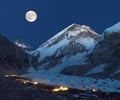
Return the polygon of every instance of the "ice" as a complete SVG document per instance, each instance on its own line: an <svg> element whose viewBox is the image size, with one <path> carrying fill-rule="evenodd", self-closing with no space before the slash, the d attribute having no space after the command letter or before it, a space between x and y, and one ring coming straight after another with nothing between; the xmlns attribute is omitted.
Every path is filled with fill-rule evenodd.
<svg viewBox="0 0 120 100"><path fill-rule="evenodd" d="M66 32L68 28L72 27L72 26L76 24L72 24L66 28L58 33L47 41L48 42L43 43L40 47L40 48L44 46L47 47L49 45L47 44L52 44L55 40L56 38L60 36ZM38 49L39 51L39 48Z"/></svg>
<svg viewBox="0 0 120 100"><path fill-rule="evenodd" d="M39 47L36 51L39 51L40 53L40 57L39 61L41 61L45 58L53 55L57 52L57 54L61 53L57 51L59 51L59 48L63 48L68 45L71 41L71 40L67 38L72 36L74 37L77 36L79 37L75 40L76 44L79 43L85 46L87 50L88 49L92 48L92 46L94 46L97 41L91 37L90 36L84 37L77 35L83 32L90 31L92 31L94 35L95 32L90 29L90 27L84 25L82 26L75 24L73 24L71 25L63 30L64 31L59 32L58 34L54 36L46 42ZM59 36L61 36L66 33L67 33L68 33L68 37L66 36L62 36L64 37L60 40L59 41L59 42L54 44L54 42L56 42ZM76 25L78 25L74 28L76 29L70 30L68 29L71 28L72 26Z"/></svg>
<svg viewBox="0 0 120 100"><path fill-rule="evenodd" d="M85 57L86 53L86 52L82 53L78 53L77 55L73 56L69 57L71 58L64 57L62 60L61 64L57 65L47 71L50 73L55 73L53 74L57 73L56 74L63 70L64 68L74 65L84 64L87 58Z"/></svg>
<svg viewBox="0 0 120 100"><path fill-rule="evenodd" d="M114 74L114 75L120 73L120 69L118 69Z"/></svg>
<svg viewBox="0 0 120 100"><path fill-rule="evenodd" d="M55 45L53 45L49 47L43 47L36 50L40 52L40 60L39 61L44 59L46 57L53 55L57 50L58 49L63 46L67 45L70 41L66 38L60 41L60 42Z"/></svg>
<svg viewBox="0 0 120 100"><path fill-rule="evenodd" d="M95 89L99 89L106 92L119 92L120 94L120 88L119 90L120 85L120 81L119 80L107 79L98 79L86 77L75 76L69 75L63 75L59 74L49 73L45 70L39 70L36 72L32 72L24 75L22 76L33 80L34 81L35 81L46 84L50 85L59 86L66 86L72 88L80 89L81 88L85 88L90 90Z"/></svg>
<svg viewBox="0 0 120 100"><path fill-rule="evenodd" d="M94 68L85 74L86 75L94 74L104 72L104 68L105 68L107 64L103 64L99 65Z"/></svg>
<svg viewBox="0 0 120 100"><path fill-rule="evenodd" d="M95 46L96 42L94 39L89 36L84 38L82 37L81 37L76 41L83 45L88 49L92 48L92 46Z"/></svg>

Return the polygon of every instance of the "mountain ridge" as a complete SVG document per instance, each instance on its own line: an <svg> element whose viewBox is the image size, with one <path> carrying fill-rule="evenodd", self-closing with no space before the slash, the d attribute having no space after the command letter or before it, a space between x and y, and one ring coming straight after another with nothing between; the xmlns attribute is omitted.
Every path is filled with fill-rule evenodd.
<svg viewBox="0 0 120 100"><path fill-rule="evenodd" d="M38 49L31 51L24 50L8 40L4 39L6 38L0 37L0 44L1 46L0 51L0 60L2 74L6 74L19 73L23 70L23 77L24 77L42 82L46 84L55 85L62 85L74 88L83 88L92 89L94 88L109 92L120 92L119 86L120 78L120 45L120 33L118 30L120 29L119 24L107 29L107 31L105 30L103 34L101 36L89 27L84 25L81 25L73 24L66 28L62 31L57 34L41 45ZM115 30L112 33L111 30ZM11 67L11 70L7 69ZM5 71L2 69L3 68L5 68ZM9 54L10 58L8 56ZM9 53L8 51L9 48ZM15 64L18 63L17 65ZM25 66L26 63L26 68Z"/></svg>
<svg viewBox="0 0 120 100"><path fill-rule="evenodd" d="M86 34L84 33L83 32L80 36L78 31L76 31L72 32L72 37L70 38L62 38L65 39L70 39L73 43L72 47L70 42L70 46L68 44L69 42L61 42L62 40L61 38L57 43L56 41L55 43L56 37L56 36L52 38L53 41L51 42L51 39L49 40L41 47L36 50L40 53L40 58L38 62L38 66L30 67L29 72L22 76L47 84L59 86L65 86L79 89L82 88L88 89L90 90L94 88L98 90L104 91L107 92L116 92L120 93L120 65L120 52L119 54L120 48L120 38L119 36L120 32L116 31L115 31L111 33L111 27L100 36L95 34L94 35L98 37L98 41L92 42L87 38L86 40ZM65 49L64 50L62 46L67 46L65 45L66 43L68 47L72 48ZM75 40L77 40L77 37L81 46L79 46L75 43L79 42ZM120 29L119 25L115 25L115 29L118 28ZM81 37L86 42L81 42ZM68 31L64 34L68 34L72 31ZM47 42L49 44L50 41L50 45L51 46L46 46ZM92 35L88 34L87 32L87 37ZM64 33L64 31L61 32L63 33L59 33L60 35ZM62 37L67 37L64 35L62 35ZM93 45L88 46L89 43ZM44 53L40 51L43 49ZM70 29L74 30L74 27ZM52 43L54 44L56 45L51 45ZM62 47L61 49L57 48ZM95 40L93 36L92 39L94 39ZM63 52L61 52L62 48ZM47 49L44 49L42 48L46 48ZM87 40L88 43L86 43ZM75 47L78 46L78 48ZM75 34L78 33L77 35ZM75 42L72 41L74 40ZM81 47L82 49L79 48ZM78 51L75 50L77 49ZM47 52L50 51L52 52Z"/></svg>
<svg viewBox="0 0 120 100"><path fill-rule="evenodd" d="M77 24L73 24L69 26L51 38L40 46L36 51L38 51L40 54L40 60L39 58L40 65L38 65L43 67L43 66L47 67L44 69L48 69L52 67L56 66L60 64L66 61L64 61L65 57L69 59L70 57L74 57L72 58L71 59L75 58L73 59L77 60L77 63L80 62L76 59L78 59L79 56L80 58L84 56L84 59L86 54L91 48L92 47L99 41L100 37L100 35L94 32L90 27L83 25L81 26ZM80 55L79 53L84 53Z"/></svg>
<svg viewBox="0 0 120 100"><path fill-rule="evenodd" d="M12 74L14 73L19 74L27 72L29 65L28 55L19 47L14 44L14 43L10 41L2 35L0 35L0 73L1 75L6 74Z"/></svg>

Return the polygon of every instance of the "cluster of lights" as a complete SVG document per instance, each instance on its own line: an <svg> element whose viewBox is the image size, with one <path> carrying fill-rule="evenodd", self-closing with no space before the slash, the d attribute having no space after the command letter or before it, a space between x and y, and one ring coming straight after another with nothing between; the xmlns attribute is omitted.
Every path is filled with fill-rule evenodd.
<svg viewBox="0 0 120 100"><path fill-rule="evenodd" d="M28 83L30 83L36 85L39 83L35 81L32 81L24 79L17 79L15 80L25 84Z"/></svg>
<svg viewBox="0 0 120 100"><path fill-rule="evenodd" d="M102 90L96 89L92 89L92 92L100 92Z"/></svg>
<svg viewBox="0 0 120 100"><path fill-rule="evenodd" d="M28 80L18 77L19 76L15 74L11 74L9 75L5 75L5 77L17 77L19 78L15 80L25 84L28 83L30 83L36 85L39 83L35 81L32 81Z"/></svg>
<svg viewBox="0 0 120 100"><path fill-rule="evenodd" d="M5 77L17 77L19 78L15 80L17 81L25 84L28 83L30 83L34 85L40 84L38 82L34 81L27 80L22 78L18 77L19 76L15 74L11 74L9 75L5 75ZM52 89L53 92L65 91L69 90L69 88L64 86L62 86ZM92 89L92 92L98 92L100 90L94 89ZM86 91L86 89L84 88L80 88L81 91Z"/></svg>
<svg viewBox="0 0 120 100"><path fill-rule="evenodd" d="M15 74L11 74L9 75L5 75L5 77L17 77L19 76Z"/></svg>
<svg viewBox="0 0 120 100"><path fill-rule="evenodd" d="M95 92L99 92L101 90L97 89L95 89L95 88L90 91ZM86 91L88 89L84 88L80 88L81 91Z"/></svg>
<svg viewBox="0 0 120 100"><path fill-rule="evenodd" d="M66 87L60 86L62 87L55 88L51 91L55 92L62 91L66 91L70 88Z"/></svg>

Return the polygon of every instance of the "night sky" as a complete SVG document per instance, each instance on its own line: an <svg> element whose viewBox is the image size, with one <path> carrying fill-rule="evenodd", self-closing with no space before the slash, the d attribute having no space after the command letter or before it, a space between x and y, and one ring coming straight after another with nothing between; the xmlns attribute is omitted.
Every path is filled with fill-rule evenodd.
<svg viewBox="0 0 120 100"><path fill-rule="evenodd" d="M40 45L41 44L57 33L73 23L76 23L81 25L84 24L89 26L95 30L97 32L101 34L104 30L106 28L120 21L120 0L0 0L0 33L7 37L9 40L13 41L17 39L22 40L35 48L39 47ZM25 18L25 13L29 10L35 10L38 15L38 19L33 23L27 22Z"/></svg>

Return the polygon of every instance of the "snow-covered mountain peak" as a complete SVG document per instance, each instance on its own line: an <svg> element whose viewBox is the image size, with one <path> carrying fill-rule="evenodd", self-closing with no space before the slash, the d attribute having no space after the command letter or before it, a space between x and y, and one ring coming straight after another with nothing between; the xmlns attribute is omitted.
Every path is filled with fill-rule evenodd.
<svg viewBox="0 0 120 100"><path fill-rule="evenodd" d="M88 26L83 25L85 26L85 27L79 25L80 24L73 24L71 25L66 28L67 30L66 31L68 32L73 31L77 31L81 32L88 31L87 28L84 28L86 27Z"/></svg>
<svg viewBox="0 0 120 100"><path fill-rule="evenodd" d="M36 50L39 53L40 57L38 57L38 63L36 67L36 70L30 70L29 73L31 73L27 76L35 79L39 79L42 82L48 82L50 84L53 82L58 85L61 82L60 86L64 86L64 81L66 86L76 86L78 89L78 86L83 86L82 88L93 89L95 88L99 90L107 91L111 92L118 91L120 92L120 82L115 80L120 80L120 50L120 23L117 23L117 24L111 27L106 29L104 33L103 32L104 39L99 38L102 37L93 30L88 26L84 25L73 24L69 26L47 41ZM91 76L91 79L86 78ZM76 75L77 77L73 77L73 75Z"/></svg>
<svg viewBox="0 0 120 100"><path fill-rule="evenodd" d="M100 35L94 32L90 27L83 25L82 26L78 24L72 24L60 32L58 33L43 44L39 47L36 51L40 53L39 63L41 68L45 69L49 68L47 69L51 68L49 67L62 66L58 68L56 67L58 73L61 69L68 66L73 65L73 63L71 63L71 60L74 60L74 63L75 65L80 63L84 63L85 59L86 61L86 56L89 51L93 48L94 48L95 44L100 40ZM61 68L60 69L60 70L57 69ZM66 61L67 59L67 63ZM56 72L55 70L54 72ZM67 64L64 64L65 63Z"/></svg>
<svg viewBox="0 0 120 100"><path fill-rule="evenodd" d="M47 46L45 47L49 46L48 47L52 45L53 44L55 44L59 42L60 41L64 40L66 38L68 39L66 40L73 41L74 38L74 40L82 37L85 38L91 37L96 40L98 40L100 37L101 36L94 31L94 30L89 27L90 26L75 24L76 23L72 24L60 32L58 33L50 39L41 45L40 47L42 47Z"/></svg>
<svg viewBox="0 0 120 100"><path fill-rule="evenodd" d="M14 41L14 43L18 46L23 48L27 48L25 44L18 40Z"/></svg>
<svg viewBox="0 0 120 100"><path fill-rule="evenodd" d="M65 31L78 31L79 33L84 32L90 32L98 35L100 34L97 34L94 30L89 27L90 26L76 24L75 23L71 25L66 28L67 30Z"/></svg>
<svg viewBox="0 0 120 100"><path fill-rule="evenodd" d="M24 41L19 40L15 40L14 43L16 45L19 47L20 47L25 50L33 50L33 48L26 43L22 42Z"/></svg>
<svg viewBox="0 0 120 100"><path fill-rule="evenodd" d="M120 32L120 22L118 22L118 23L110 27L105 30L106 33L109 33L118 32L116 33Z"/></svg>
<svg viewBox="0 0 120 100"><path fill-rule="evenodd" d="M120 42L120 22L118 22L118 23L106 29L105 30L103 34L102 33L102 38L105 39L109 40L115 43L116 43Z"/></svg>
<svg viewBox="0 0 120 100"><path fill-rule="evenodd" d="M81 26L81 27L86 30L95 34L99 35L100 37L100 35L95 32L91 27L84 25Z"/></svg>

